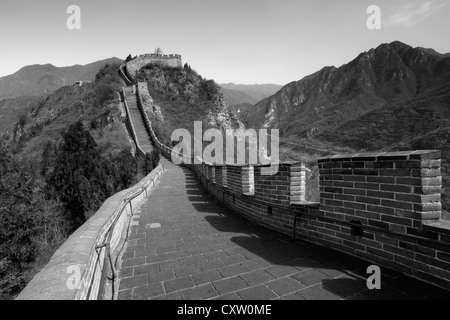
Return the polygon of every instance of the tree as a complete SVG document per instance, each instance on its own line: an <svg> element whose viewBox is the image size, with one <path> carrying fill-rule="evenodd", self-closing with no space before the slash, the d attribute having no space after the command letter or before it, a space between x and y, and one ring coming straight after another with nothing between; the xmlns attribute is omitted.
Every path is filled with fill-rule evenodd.
<svg viewBox="0 0 450 320"><path fill-rule="evenodd" d="M43 156L42 154L41 170L41 175L45 177L49 172L50 174L55 164L56 150L57 150L56 146L52 141L48 141L44 149Z"/></svg>
<svg viewBox="0 0 450 320"><path fill-rule="evenodd" d="M131 54L129 54L126 59L125 62L128 62L132 60L132 58Z"/></svg>
<svg viewBox="0 0 450 320"><path fill-rule="evenodd" d="M152 169L152 170L156 168L159 164L160 160L160 153L159 149L154 149L151 153Z"/></svg>
<svg viewBox="0 0 450 320"><path fill-rule="evenodd" d="M120 190L125 189L131 186L135 182L135 178L137 174L138 170L137 159L132 155L130 147L123 150L113 159L115 176L115 184L116 190Z"/></svg>
<svg viewBox="0 0 450 320"><path fill-rule="evenodd" d="M14 263L20 264L22 262L26 262L32 259L34 255L31 238L33 227L35 224L33 217L34 212L33 189L32 181L30 177L19 162L13 158L11 154L4 148L0 148L0 155L0 242L2 245L0 251L0 256L6 256Z"/></svg>
<svg viewBox="0 0 450 320"><path fill-rule="evenodd" d="M144 158L143 165L143 171L145 175L147 175L154 169L159 165L160 157L160 155L159 150L155 149L150 153L146 153Z"/></svg>
<svg viewBox="0 0 450 320"><path fill-rule="evenodd" d="M42 203L34 191L34 185L32 180L21 164L4 147L0 147L0 257L0 295L11 294L23 288L26 280L23 273L24 265L34 260L37 252L37 247L34 237L36 234L39 214L42 210Z"/></svg>
<svg viewBox="0 0 450 320"><path fill-rule="evenodd" d="M28 117L27 114L24 113L20 115L19 118L19 125L22 127L24 127L28 121Z"/></svg>
<svg viewBox="0 0 450 320"><path fill-rule="evenodd" d="M74 221L78 224L82 224L87 218L87 213L96 209L101 203L112 191L111 185L107 183L110 179L109 174L109 166L105 165L105 161L101 156L96 143L90 133L85 129L83 124L79 121L69 127L58 150L53 173L49 176L48 183L54 192L63 202L71 213Z"/></svg>
<svg viewBox="0 0 450 320"><path fill-rule="evenodd" d="M203 100L209 101L213 101L213 100L219 93L219 88L216 83L212 80L210 80L202 79L200 83L199 90L200 88L199 96L201 96Z"/></svg>
<svg viewBox="0 0 450 320"><path fill-rule="evenodd" d="M155 49L154 54L158 54L163 55L164 53L161 48L160 49L159 47Z"/></svg>

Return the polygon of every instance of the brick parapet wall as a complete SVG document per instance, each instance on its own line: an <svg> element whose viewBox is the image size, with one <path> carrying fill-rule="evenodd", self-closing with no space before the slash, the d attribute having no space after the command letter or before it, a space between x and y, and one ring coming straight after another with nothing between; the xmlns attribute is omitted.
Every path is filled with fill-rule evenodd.
<svg viewBox="0 0 450 320"><path fill-rule="evenodd" d="M322 210L329 216L347 219L351 216L358 216L363 224L370 223L380 227L391 229L395 228L397 232L407 233L409 228L418 228L421 222L427 220L439 220L441 216L441 187L440 152L416 151L414 152L404 152L356 155L351 157L341 157L337 156L319 160L320 184L320 201Z"/></svg>
<svg viewBox="0 0 450 320"><path fill-rule="evenodd" d="M246 192L245 185L249 179L245 178L249 166L222 165L215 168L216 172L216 180L214 184L198 165L185 165L195 171L203 185L209 190L209 192L228 207L251 220L255 221L267 227L286 234L292 234L296 209L300 212L304 209L306 205L312 208L318 207L318 204L300 202L297 194L293 195L297 198L294 204L290 202L290 180L291 168L294 168L295 172L300 172L302 165L297 163L284 163L279 165L279 171L275 174L270 176L261 174L261 170L263 166L253 166L254 192L250 194ZM227 184L223 184L223 172L226 172L227 180Z"/></svg>
<svg viewBox="0 0 450 320"><path fill-rule="evenodd" d="M226 166L220 165L215 165L215 183L224 187L227 187L227 173Z"/></svg>
<svg viewBox="0 0 450 320"><path fill-rule="evenodd" d="M202 182L215 197L236 212L264 226L289 235L295 234L299 238L357 256L373 263L387 267L442 287L450 289L450 223L440 220L440 179L436 176L439 172L439 153L434 151L416 151L407 153L361 154L350 157L333 157L319 160L321 200L320 205L303 201L292 201L290 197L293 191L296 200L303 195L296 190L290 191L292 185L301 189L304 176L301 164L281 164L278 173L272 176L261 176L261 167L254 166L254 196L246 196L240 187L243 167L225 166L227 173L232 172L228 177L228 188L221 185L208 183L208 177L196 170Z"/></svg>
<svg viewBox="0 0 450 320"><path fill-rule="evenodd" d="M319 160L320 180L320 202L321 216L339 221L361 224L363 231L361 235L352 234L352 228L338 223L328 224L319 219L302 219L300 226L318 241L356 255L379 264L384 265L438 285L450 288L450 243L449 239L450 223L441 220L441 192L440 151L408 151L388 153L368 153L349 156L335 156Z"/></svg>

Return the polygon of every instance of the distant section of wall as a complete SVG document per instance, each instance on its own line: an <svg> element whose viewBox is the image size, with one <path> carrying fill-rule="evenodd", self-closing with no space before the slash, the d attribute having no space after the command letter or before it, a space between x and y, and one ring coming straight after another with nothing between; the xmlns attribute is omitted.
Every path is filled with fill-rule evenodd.
<svg viewBox="0 0 450 320"><path fill-rule="evenodd" d="M134 85L130 87L122 87L122 91L120 93L121 101L126 114L126 127L135 144L136 148L136 150L141 156L145 156L145 152L140 145L139 142L133 122L131 118L131 114L129 108L126 98L127 98L127 94L130 90L134 95L135 93L135 87Z"/></svg>
<svg viewBox="0 0 450 320"><path fill-rule="evenodd" d="M145 55L141 55L131 60L126 63L125 68L126 76L131 79L134 80L137 72L143 67L149 64L154 64L159 63L165 66L176 68L182 68L182 60L181 55L175 54L166 55L156 54L147 54Z"/></svg>
<svg viewBox="0 0 450 320"><path fill-rule="evenodd" d="M126 65L124 64L119 67L118 72L119 75L128 87L129 86L133 84L133 83L132 79L127 75Z"/></svg>
<svg viewBox="0 0 450 320"><path fill-rule="evenodd" d="M107 199L96 213L67 239L64 243L54 254L49 262L31 281L18 296L17 300L94 300L101 298L104 294L112 296L114 292L105 292L105 283L107 278L113 278L115 261L121 250L127 236L129 222L134 211L145 199L158 182L163 172L163 167L160 165L147 176L134 186L122 191ZM114 282L108 286L114 289Z"/></svg>

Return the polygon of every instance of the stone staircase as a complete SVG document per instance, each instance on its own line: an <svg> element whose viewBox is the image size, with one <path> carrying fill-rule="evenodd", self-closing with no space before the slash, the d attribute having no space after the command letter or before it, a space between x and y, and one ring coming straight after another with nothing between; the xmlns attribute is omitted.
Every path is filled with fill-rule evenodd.
<svg viewBox="0 0 450 320"><path fill-rule="evenodd" d="M135 86L124 87L124 97L128 106L130 114L130 118L136 133L137 139L140 146L146 153L150 153L153 149L150 138L146 128L141 114L137 103L137 99Z"/></svg>

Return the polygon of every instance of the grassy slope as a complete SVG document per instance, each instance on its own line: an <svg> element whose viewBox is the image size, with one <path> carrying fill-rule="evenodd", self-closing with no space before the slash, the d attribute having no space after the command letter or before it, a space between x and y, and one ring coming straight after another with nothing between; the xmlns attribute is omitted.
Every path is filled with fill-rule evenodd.
<svg viewBox="0 0 450 320"><path fill-rule="evenodd" d="M39 97L17 97L19 98L0 100L0 132L10 131L14 129L14 125L19 119L22 114L26 114L30 111L33 106L37 105L41 98Z"/></svg>
<svg viewBox="0 0 450 320"><path fill-rule="evenodd" d="M120 87L119 79L113 74L117 65L112 65L108 75L98 81L80 87L75 85L63 87L47 97L42 99L29 113L27 123L22 127L17 124L14 137L14 144L17 148L18 155L23 158L40 160L45 144L50 140L58 144L61 139L62 134L70 125L81 119L90 130L92 135L105 153L115 153L130 145L129 139L125 127L121 121L121 107L119 97L116 92Z"/></svg>

